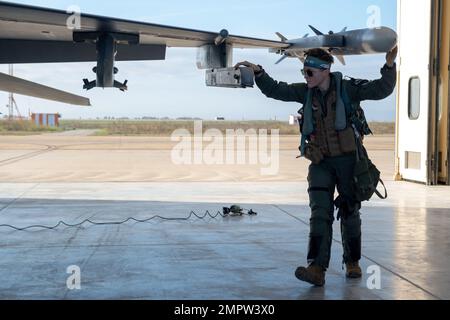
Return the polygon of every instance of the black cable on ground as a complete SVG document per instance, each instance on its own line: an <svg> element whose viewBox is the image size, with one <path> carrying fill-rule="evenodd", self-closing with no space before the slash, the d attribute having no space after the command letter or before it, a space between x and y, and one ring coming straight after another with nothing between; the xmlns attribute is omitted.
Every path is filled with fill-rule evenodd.
<svg viewBox="0 0 450 320"><path fill-rule="evenodd" d="M85 223L89 223L93 225L118 225L123 224L129 221L133 221L139 223L144 223L152 220L157 218L162 220L171 221L185 221L189 220L194 216L198 219L202 220L208 217L214 219L219 216L223 218L229 216L224 209L224 214L218 211L214 214L212 214L207 210L202 216L193 211L191 211L187 217L171 218L158 215L155 215L149 218L143 219L138 219L130 217L122 221L110 222L97 222L86 219L79 223L74 224L70 224L63 221L59 221L56 225L52 226L36 225L32 225L25 227L17 227L12 225L6 224L0 224L0 228L4 227L13 229L19 231L24 231L29 229L36 228L51 230L55 229L62 225L69 227L77 227L81 226ZM249 215L257 214L250 209Z"/></svg>

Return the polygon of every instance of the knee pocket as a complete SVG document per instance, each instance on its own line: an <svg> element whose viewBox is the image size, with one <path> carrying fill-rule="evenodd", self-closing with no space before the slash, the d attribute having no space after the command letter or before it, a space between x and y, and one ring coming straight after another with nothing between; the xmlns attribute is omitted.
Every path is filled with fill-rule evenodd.
<svg viewBox="0 0 450 320"><path fill-rule="evenodd" d="M318 207L312 210L310 220L310 230L311 234L318 235L322 235L330 233L332 228L332 225L334 221L333 211L327 210L328 209Z"/></svg>
<svg viewBox="0 0 450 320"><path fill-rule="evenodd" d="M333 202L333 196L328 188L324 187L310 187L308 190L310 201L310 207L313 211L323 209L327 211L334 211Z"/></svg>
<svg viewBox="0 0 450 320"><path fill-rule="evenodd" d="M358 211L357 212L353 212L349 214L344 217L343 218L341 222L344 226L348 226L352 227L361 226L362 220L361 222L360 214Z"/></svg>
<svg viewBox="0 0 450 320"><path fill-rule="evenodd" d="M332 224L330 220L327 220L321 219L319 220L311 221L310 226L310 231L309 233L310 237L315 236L324 236L329 237L332 233Z"/></svg>

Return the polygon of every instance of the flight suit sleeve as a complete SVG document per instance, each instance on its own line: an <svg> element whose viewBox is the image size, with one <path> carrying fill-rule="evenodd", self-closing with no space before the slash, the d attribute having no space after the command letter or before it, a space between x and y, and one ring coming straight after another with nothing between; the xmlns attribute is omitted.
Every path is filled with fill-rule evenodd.
<svg viewBox="0 0 450 320"><path fill-rule="evenodd" d="M279 82L271 78L268 74L264 72L264 74L258 77L256 77L255 82L258 87L262 92L266 96L274 99L289 102L299 102L304 104L306 96L307 89L305 83L288 84L284 82Z"/></svg>
<svg viewBox="0 0 450 320"><path fill-rule="evenodd" d="M396 63L391 69L385 64L381 70L382 78L373 81L361 80L350 81L348 87L348 93L349 97L352 102L356 101L371 100L380 100L385 98L391 95L396 85L397 78Z"/></svg>

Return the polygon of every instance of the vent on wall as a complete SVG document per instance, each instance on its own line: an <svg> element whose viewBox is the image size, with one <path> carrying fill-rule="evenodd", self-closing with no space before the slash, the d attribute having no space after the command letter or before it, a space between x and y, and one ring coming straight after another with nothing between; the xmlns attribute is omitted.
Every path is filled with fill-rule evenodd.
<svg viewBox="0 0 450 320"><path fill-rule="evenodd" d="M420 170L421 168L421 153L419 152L412 152L406 151L405 154L405 168L408 169L413 169Z"/></svg>

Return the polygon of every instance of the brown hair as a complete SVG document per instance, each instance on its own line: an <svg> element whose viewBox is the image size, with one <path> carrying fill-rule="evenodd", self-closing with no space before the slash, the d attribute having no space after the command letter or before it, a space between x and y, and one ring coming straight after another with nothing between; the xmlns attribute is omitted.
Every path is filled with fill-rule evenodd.
<svg viewBox="0 0 450 320"><path fill-rule="evenodd" d="M319 48L317 48L306 51L305 55L308 56L306 57L310 56L314 57L329 63L332 64L334 63L334 57L327 51L323 49Z"/></svg>

